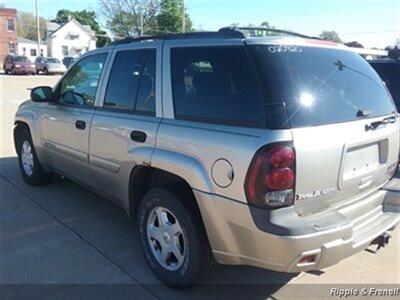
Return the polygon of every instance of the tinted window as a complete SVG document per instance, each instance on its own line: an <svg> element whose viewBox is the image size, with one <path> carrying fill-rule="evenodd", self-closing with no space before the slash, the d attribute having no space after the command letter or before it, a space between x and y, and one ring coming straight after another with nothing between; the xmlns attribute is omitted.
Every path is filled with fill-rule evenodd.
<svg viewBox="0 0 400 300"><path fill-rule="evenodd" d="M130 110L134 110L134 101L139 83L140 75L146 52L145 50L130 50L128 51L121 51L116 54L111 73L109 79L104 103L104 107L116 109Z"/></svg>
<svg viewBox="0 0 400 300"><path fill-rule="evenodd" d="M118 52L115 58L108 83L104 104L104 107L122 110L134 111L138 113L149 114L155 115L155 62L156 50L129 50Z"/></svg>
<svg viewBox="0 0 400 300"><path fill-rule="evenodd" d="M386 84L393 97L398 108L400 108L400 63L373 63L372 65L381 77L382 79Z"/></svg>
<svg viewBox="0 0 400 300"><path fill-rule="evenodd" d="M172 83L173 89L175 113L175 118L206 122L227 124L243 126L266 127L265 117L261 94L251 63L243 46L231 47L208 47L172 48L171 53Z"/></svg>
<svg viewBox="0 0 400 300"><path fill-rule="evenodd" d="M14 59L15 62L29 62L29 59L25 56L15 56Z"/></svg>
<svg viewBox="0 0 400 300"><path fill-rule="evenodd" d="M146 56L145 63L142 70L142 75L140 81L139 89L137 95L135 107L136 112L141 113L155 115L155 82L156 78L155 76L156 56L156 50L149 50Z"/></svg>
<svg viewBox="0 0 400 300"><path fill-rule="evenodd" d="M90 107L94 105L96 94L101 73L103 69L107 54L101 54L97 55L92 55L83 59L74 66L66 75L62 81L59 88L59 103L71 105L85 106Z"/></svg>
<svg viewBox="0 0 400 300"><path fill-rule="evenodd" d="M325 124L355 120L362 112L369 117L385 115L394 111L394 106L379 77L367 62L357 54L345 50L310 47L272 46L251 46L254 53L264 57L264 61L271 61L281 86L286 104L289 122L292 127L300 127Z"/></svg>

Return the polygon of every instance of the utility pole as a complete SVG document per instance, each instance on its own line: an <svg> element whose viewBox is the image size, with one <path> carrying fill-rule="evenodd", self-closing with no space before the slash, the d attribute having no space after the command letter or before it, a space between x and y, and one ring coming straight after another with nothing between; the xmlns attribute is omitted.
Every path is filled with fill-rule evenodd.
<svg viewBox="0 0 400 300"><path fill-rule="evenodd" d="M182 0L182 31L184 34L185 30L185 24L186 26L185 22L186 24L185 20L186 22L185 17L185 0Z"/></svg>
<svg viewBox="0 0 400 300"><path fill-rule="evenodd" d="M36 7L36 19L37 35L37 43L38 49L37 56L40 56L40 27L40 23L38 11L38 0L35 1Z"/></svg>

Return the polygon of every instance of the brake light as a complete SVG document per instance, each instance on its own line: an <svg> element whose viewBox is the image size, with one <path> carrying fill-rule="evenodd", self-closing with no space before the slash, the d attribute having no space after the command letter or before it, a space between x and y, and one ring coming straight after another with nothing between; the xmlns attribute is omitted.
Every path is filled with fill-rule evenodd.
<svg viewBox="0 0 400 300"><path fill-rule="evenodd" d="M271 208L293 205L294 196L295 176L295 154L293 146L288 142L270 145L262 148L257 152L250 165L246 179L245 188L247 199L250 204L260 207Z"/></svg>
<svg viewBox="0 0 400 300"><path fill-rule="evenodd" d="M278 191L280 191L290 189L293 187L294 179L294 174L292 170L288 168L278 168L266 173L264 176L264 181L266 185L269 190Z"/></svg>

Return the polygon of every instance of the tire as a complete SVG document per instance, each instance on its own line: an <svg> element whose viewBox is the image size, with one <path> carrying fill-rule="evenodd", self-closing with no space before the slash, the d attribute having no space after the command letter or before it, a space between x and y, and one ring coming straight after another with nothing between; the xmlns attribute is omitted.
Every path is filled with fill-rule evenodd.
<svg viewBox="0 0 400 300"><path fill-rule="evenodd" d="M12 68L11 70L11 74L14 75L16 75L16 71L15 68Z"/></svg>
<svg viewBox="0 0 400 300"><path fill-rule="evenodd" d="M18 134L16 138L16 143L17 147L19 165L21 173L25 182L31 185L42 185L50 182L52 177L52 173L46 172L42 169L41 165L37 157L33 144L30 133L28 129L24 128Z"/></svg>
<svg viewBox="0 0 400 300"><path fill-rule="evenodd" d="M44 67L43 72L45 75L49 75L49 72L47 68L45 68Z"/></svg>
<svg viewBox="0 0 400 300"><path fill-rule="evenodd" d="M187 288L197 283L203 279L211 275L215 262L198 210L190 199L185 198L181 200L176 196L177 192L172 193L164 189L158 188L154 188L145 194L139 206L138 215L139 226L138 227L140 240L143 252L150 267L156 276L165 284L175 288ZM178 244L181 257L180 261L172 252L166 255L166 260L161 259L162 247L168 250L168 245L176 250L175 244ZM159 221L162 214L167 221L168 226L163 227ZM182 232L175 235L171 234L177 229L176 223ZM155 235L149 232L157 232L157 239L151 237ZM158 224L158 230L154 231L150 230L152 227L157 229ZM168 230L167 237L163 234ZM169 228L164 231L165 227Z"/></svg>

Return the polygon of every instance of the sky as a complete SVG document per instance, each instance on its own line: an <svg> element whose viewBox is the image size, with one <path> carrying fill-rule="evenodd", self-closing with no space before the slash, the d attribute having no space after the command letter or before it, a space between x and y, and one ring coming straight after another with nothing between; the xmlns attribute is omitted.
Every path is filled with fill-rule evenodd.
<svg viewBox="0 0 400 300"><path fill-rule="evenodd" d="M205 30L215 30L234 23L242 25L260 25L264 20L277 28L290 30L309 35L318 35L324 30L335 30L345 42L356 40L360 42L366 47L374 47L383 48L388 45L393 45L400 36L400 0L224 0L185 0L185 6L195 28ZM63 9L78 10L87 9L97 11L100 23L104 27L106 22L101 15L98 0L39 0L39 15L49 19L54 18L58 10ZM0 0L0 4L22 11L35 12L35 0Z"/></svg>

